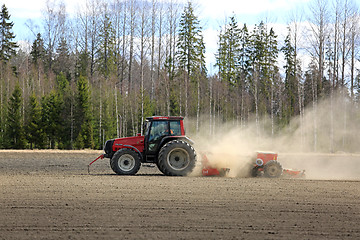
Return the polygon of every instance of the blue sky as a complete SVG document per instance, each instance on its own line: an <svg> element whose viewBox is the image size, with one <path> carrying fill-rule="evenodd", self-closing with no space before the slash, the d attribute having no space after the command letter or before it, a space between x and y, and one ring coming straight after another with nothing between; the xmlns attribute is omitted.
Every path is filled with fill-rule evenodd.
<svg viewBox="0 0 360 240"><path fill-rule="evenodd" d="M215 54L217 47L217 38L220 26L224 24L227 18L235 14L241 27L245 22L251 29L254 24L258 23L262 20L269 23L273 26L280 39L285 35L286 27L289 18L289 14L293 11L306 8L310 0L194 0L194 6L196 6L196 13L200 20L203 26L203 31L206 48L206 58L209 72L212 72L212 66L215 62ZM42 16L41 11L45 6L46 0L5 0L1 1L7 6L11 15L11 19L15 24L14 31L17 36L17 40L24 40L33 41L33 37L24 23L29 19L35 22L39 20ZM76 11L77 6L86 0L63 0L70 15ZM188 0L178 0L178 2L185 2Z"/></svg>

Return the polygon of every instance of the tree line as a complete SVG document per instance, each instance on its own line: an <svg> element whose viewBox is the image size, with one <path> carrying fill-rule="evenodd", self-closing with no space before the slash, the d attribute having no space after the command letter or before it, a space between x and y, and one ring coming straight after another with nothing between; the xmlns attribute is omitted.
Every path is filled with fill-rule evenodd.
<svg viewBox="0 0 360 240"><path fill-rule="evenodd" d="M208 75L205 60L205 48L202 25L191 2L180 4L174 1L116 0L111 1L89 0L72 16L68 15L65 4L54 1L46 1L40 28L35 27L30 20L27 24L35 37L28 52L19 47L12 30L13 24L6 6L2 6L0 18L1 41L0 58L1 70L0 148L55 148L64 149L101 148L105 140L116 137L133 135L142 131L144 117L155 115L181 115L194 120L194 124L187 124L188 132L195 134L205 128L208 135L214 135L224 123L244 128L255 121L257 135L266 134L273 137L290 125L294 116L303 119L307 108L317 111L318 102L324 98L335 99L335 95L340 94L349 108L358 108L360 88L358 65L360 40L359 21L359 12L356 5L351 0L336 0L331 6L325 0L314 0L309 4L310 14L303 20L300 15L293 15L289 22L287 35L281 43L275 31L268 23L261 21L251 29L245 24L239 25L235 16L228 17L228 22L219 29L216 63L217 74ZM356 148L345 142L337 147L335 137L328 150L333 151L341 149L351 151ZM314 119L314 126L311 132L314 152L318 150L317 137L319 133L316 126L318 120ZM310 60L309 65L304 67L304 53ZM346 117L359 119L359 113L354 111L354 115Z"/></svg>

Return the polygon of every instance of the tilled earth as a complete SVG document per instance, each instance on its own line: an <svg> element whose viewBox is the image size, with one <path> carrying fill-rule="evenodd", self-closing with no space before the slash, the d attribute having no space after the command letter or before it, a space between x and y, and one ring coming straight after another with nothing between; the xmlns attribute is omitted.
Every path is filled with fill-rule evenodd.
<svg viewBox="0 0 360 240"><path fill-rule="evenodd" d="M301 168L301 162L309 174L307 179L230 178L210 177L165 177L152 165L143 165L137 176L116 176L110 169L108 159L100 160L93 164L90 176L87 172L87 164L101 153L100 151L0 151L0 239L188 239L360 239L360 171L354 167L360 162L360 157L344 155L314 157L315 161L310 164L311 156L301 161L290 155L281 163ZM321 177L317 178L316 167ZM327 165L326 161L336 162ZM348 171L349 175L340 174ZM331 171L334 177L328 176Z"/></svg>

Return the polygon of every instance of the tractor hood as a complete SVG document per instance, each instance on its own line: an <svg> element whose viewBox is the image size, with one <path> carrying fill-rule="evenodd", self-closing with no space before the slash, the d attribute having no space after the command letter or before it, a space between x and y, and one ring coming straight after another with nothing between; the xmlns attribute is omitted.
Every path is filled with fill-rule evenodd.
<svg viewBox="0 0 360 240"><path fill-rule="evenodd" d="M113 152L115 152L119 149L124 147L135 148L140 152L143 152L144 146L144 136L139 135L139 136L132 137L118 138L113 140L112 148Z"/></svg>

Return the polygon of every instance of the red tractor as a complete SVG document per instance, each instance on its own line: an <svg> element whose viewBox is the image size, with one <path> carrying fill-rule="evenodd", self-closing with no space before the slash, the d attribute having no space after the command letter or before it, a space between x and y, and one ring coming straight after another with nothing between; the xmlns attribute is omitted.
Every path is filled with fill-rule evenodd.
<svg viewBox="0 0 360 240"><path fill-rule="evenodd" d="M183 123L183 117L149 117L146 118L144 135L138 134L134 137L119 138L106 141L104 148L105 153L93 161L89 166L99 158L110 158L110 166L115 173L121 175L135 175L139 170L142 163L155 163L161 172L169 176L182 176L186 175L192 171L195 165L196 159L196 154L191 141L185 134Z"/></svg>

